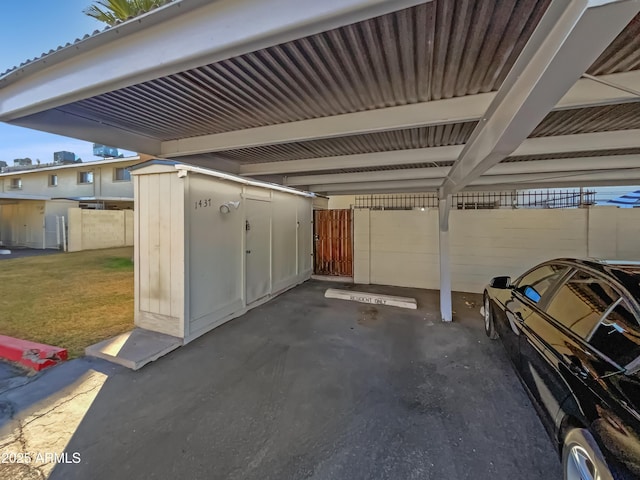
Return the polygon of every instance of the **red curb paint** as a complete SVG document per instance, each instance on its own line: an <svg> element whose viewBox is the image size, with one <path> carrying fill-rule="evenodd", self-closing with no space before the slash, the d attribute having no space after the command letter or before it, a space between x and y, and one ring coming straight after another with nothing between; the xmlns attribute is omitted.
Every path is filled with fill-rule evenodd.
<svg viewBox="0 0 640 480"><path fill-rule="evenodd" d="M55 365L61 361L67 360L68 356L67 350L62 348L38 343L2 335L0 335L0 358L16 362L33 369L39 371L45 368Z"/></svg>

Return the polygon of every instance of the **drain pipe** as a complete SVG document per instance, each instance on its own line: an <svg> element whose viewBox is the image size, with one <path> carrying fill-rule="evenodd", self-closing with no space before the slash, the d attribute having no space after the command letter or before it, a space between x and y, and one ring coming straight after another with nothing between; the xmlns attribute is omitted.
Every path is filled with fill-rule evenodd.
<svg viewBox="0 0 640 480"><path fill-rule="evenodd" d="M449 242L449 216L451 205L452 195L442 195L442 188L439 193L439 246L440 268L440 303L441 317L443 322L452 322L452 304L451 281L450 249Z"/></svg>

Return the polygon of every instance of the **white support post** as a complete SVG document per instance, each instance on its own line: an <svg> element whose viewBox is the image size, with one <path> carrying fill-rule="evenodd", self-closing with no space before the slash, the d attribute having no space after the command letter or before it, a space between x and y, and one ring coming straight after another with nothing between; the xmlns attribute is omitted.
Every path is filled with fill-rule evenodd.
<svg viewBox="0 0 640 480"><path fill-rule="evenodd" d="M59 250L61 246L60 229L60 217L58 216L56 216L56 244L58 247Z"/></svg>
<svg viewBox="0 0 640 480"><path fill-rule="evenodd" d="M65 218L64 216L61 217L62 221L62 235L63 247L63 251L65 251L66 252L68 248L67 245L66 225Z"/></svg>
<svg viewBox="0 0 640 480"><path fill-rule="evenodd" d="M451 195L447 195L439 198L439 246L440 268L440 303L441 317L443 322L452 322L452 303L451 280L450 254L449 241L449 216L451 204Z"/></svg>

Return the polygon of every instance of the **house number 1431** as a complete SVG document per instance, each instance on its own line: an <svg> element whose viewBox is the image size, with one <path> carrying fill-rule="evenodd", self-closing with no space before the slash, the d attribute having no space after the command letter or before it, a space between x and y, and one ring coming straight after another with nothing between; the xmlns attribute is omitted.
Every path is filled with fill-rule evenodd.
<svg viewBox="0 0 640 480"><path fill-rule="evenodd" d="M194 202L195 209L210 207L212 206L212 201L209 197L209 199L204 199L198 200Z"/></svg>

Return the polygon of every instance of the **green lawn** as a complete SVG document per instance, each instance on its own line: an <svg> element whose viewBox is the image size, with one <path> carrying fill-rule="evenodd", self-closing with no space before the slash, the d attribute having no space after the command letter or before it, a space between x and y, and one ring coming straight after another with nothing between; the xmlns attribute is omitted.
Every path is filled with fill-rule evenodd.
<svg viewBox="0 0 640 480"><path fill-rule="evenodd" d="M67 348L71 358L82 355L87 346L133 328L133 280L132 247L49 255L0 261L0 334Z"/></svg>

